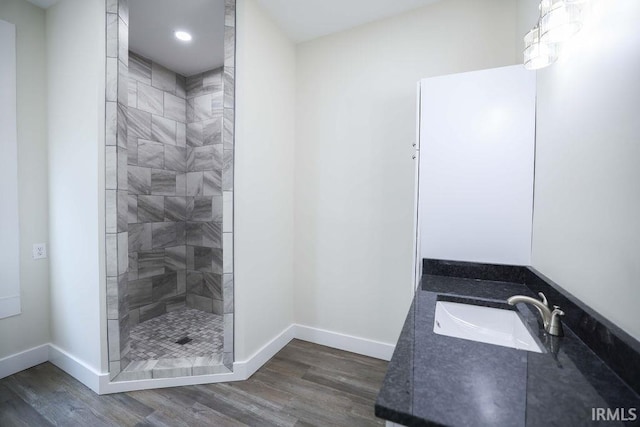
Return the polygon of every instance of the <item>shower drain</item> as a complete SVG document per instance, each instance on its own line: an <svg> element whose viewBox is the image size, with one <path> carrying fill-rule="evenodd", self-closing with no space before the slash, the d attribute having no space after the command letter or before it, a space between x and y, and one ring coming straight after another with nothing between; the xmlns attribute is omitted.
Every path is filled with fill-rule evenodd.
<svg viewBox="0 0 640 427"><path fill-rule="evenodd" d="M184 337L175 342L180 345L184 345L192 341L192 339L188 337Z"/></svg>

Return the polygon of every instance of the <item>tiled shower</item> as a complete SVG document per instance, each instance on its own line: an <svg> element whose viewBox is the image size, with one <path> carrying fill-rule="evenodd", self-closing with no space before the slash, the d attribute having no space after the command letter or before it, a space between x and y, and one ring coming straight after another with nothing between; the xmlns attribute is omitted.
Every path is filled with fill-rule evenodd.
<svg viewBox="0 0 640 427"><path fill-rule="evenodd" d="M128 49L128 0L106 0L107 10L106 153L106 223L107 305L110 378L127 380L217 373L223 365L230 369L233 360L233 166L235 19L235 0L225 0L225 66L188 77L182 76Z"/></svg>

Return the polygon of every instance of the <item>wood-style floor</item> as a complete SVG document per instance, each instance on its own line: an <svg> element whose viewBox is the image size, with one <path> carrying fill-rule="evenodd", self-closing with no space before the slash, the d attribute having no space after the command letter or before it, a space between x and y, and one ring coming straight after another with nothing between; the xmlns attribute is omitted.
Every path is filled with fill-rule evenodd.
<svg viewBox="0 0 640 427"><path fill-rule="evenodd" d="M273 426L358 426L383 425L382 421L374 417L374 402L386 370L386 362L305 342L296 340L290 343L247 381L218 384L178 387L99 396L53 365L46 363L0 380L0 426L47 426L51 425L92 427L105 426Z"/></svg>

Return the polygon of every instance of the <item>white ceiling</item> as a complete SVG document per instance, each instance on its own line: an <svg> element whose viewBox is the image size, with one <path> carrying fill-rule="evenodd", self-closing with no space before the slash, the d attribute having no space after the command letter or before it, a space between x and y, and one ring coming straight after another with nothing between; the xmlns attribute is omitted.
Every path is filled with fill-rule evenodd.
<svg viewBox="0 0 640 427"><path fill-rule="evenodd" d="M60 0L27 0L31 3L42 8L46 9L51 6L58 2Z"/></svg>
<svg viewBox="0 0 640 427"><path fill-rule="evenodd" d="M257 0L262 7L276 22L293 42L302 42L392 16L435 2L440 0Z"/></svg>
<svg viewBox="0 0 640 427"><path fill-rule="evenodd" d="M129 49L185 76L192 75L222 66L224 61L224 0L129 0L130 13L129 42ZM193 40L188 43L178 41L173 34L175 30L184 30L192 34Z"/></svg>

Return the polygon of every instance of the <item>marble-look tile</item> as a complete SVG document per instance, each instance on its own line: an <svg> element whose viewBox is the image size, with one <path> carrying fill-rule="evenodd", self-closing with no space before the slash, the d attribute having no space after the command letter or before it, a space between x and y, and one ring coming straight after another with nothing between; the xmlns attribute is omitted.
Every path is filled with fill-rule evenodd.
<svg viewBox="0 0 640 427"><path fill-rule="evenodd" d="M138 220L141 222L160 222L164 221L164 196L154 196L140 195L138 198Z"/></svg>
<svg viewBox="0 0 640 427"><path fill-rule="evenodd" d="M235 67L235 27L225 25L224 38L224 56L225 54L224 63L224 67Z"/></svg>
<svg viewBox="0 0 640 427"><path fill-rule="evenodd" d="M222 185L223 191L233 191L233 184L234 180L233 176L234 172L233 157L233 150L224 150L223 157L223 164Z"/></svg>
<svg viewBox="0 0 640 427"><path fill-rule="evenodd" d="M180 359L160 359L151 372L154 379L159 378L173 378L187 376L191 376L192 372L191 369L193 362L193 358L184 358Z"/></svg>
<svg viewBox="0 0 640 427"><path fill-rule="evenodd" d="M233 352L233 329L234 321L233 314L229 313L224 314L224 337L223 344L225 352Z"/></svg>
<svg viewBox="0 0 640 427"><path fill-rule="evenodd" d="M161 222L157 223L152 223L152 248L157 249L169 247L177 245L176 230L176 224L173 222Z"/></svg>
<svg viewBox="0 0 640 427"><path fill-rule="evenodd" d="M129 244L128 249L130 253L142 251L146 251L151 250L152 244L152 227L150 223L142 223L138 224L129 224Z"/></svg>
<svg viewBox="0 0 640 427"><path fill-rule="evenodd" d="M151 85L151 61L135 53L130 51L129 54L129 72L130 77L136 81L147 85Z"/></svg>
<svg viewBox="0 0 640 427"><path fill-rule="evenodd" d="M202 238L200 245L205 247L222 249L222 230L221 223L213 222L207 222L201 224L200 231Z"/></svg>
<svg viewBox="0 0 640 427"><path fill-rule="evenodd" d="M182 245L183 246L177 246L169 247L165 248L165 256L164 260L165 264L165 271L175 271L182 270L186 269L186 246Z"/></svg>
<svg viewBox="0 0 640 427"><path fill-rule="evenodd" d="M233 273L233 233L223 233L223 271L226 275L226 273Z"/></svg>
<svg viewBox="0 0 640 427"><path fill-rule="evenodd" d="M163 301L158 303L154 303L141 307L140 308L140 312L139 319L141 323L154 318L162 315L166 313L166 305Z"/></svg>
<svg viewBox="0 0 640 427"><path fill-rule="evenodd" d="M171 297L176 296L177 290L177 276L176 272L168 272L163 275L152 277L152 295L153 301L159 302L160 301L165 301Z"/></svg>
<svg viewBox="0 0 640 427"><path fill-rule="evenodd" d="M128 268L128 250L127 252L128 244L128 232L118 232L117 235L117 274L121 275L126 273Z"/></svg>
<svg viewBox="0 0 640 427"><path fill-rule="evenodd" d="M186 190L188 196L203 196L203 172L190 172L186 174Z"/></svg>
<svg viewBox="0 0 640 427"><path fill-rule="evenodd" d="M203 122L203 145L207 145L222 144L222 115L221 115L210 120Z"/></svg>
<svg viewBox="0 0 640 427"><path fill-rule="evenodd" d="M218 196L222 195L222 169L215 169L213 170L203 172L203 195L208 196Z"/></svg>
<svg viewBox="0 0 640 427"><path fill-rule="evenodd" d="M147 360L143 361L134 361L130 362L126 368L119 373L115 379L115 381L126 381L147 380L152 379L152 372L153 368L157 362L157 360Z"/></svg>
<svg viewBox="0 0 640 427"><path fill-rule="evenodd" d="M151 74L152 86L163 91L168 92L175 95L176 89L176 74L172 71L152 61L152 72Z"/></svg>
<svg viewBox="0 0 640 427"><path fill-rule="evenodd" d="M214 146L205 146L201 147L188 148L187 152L187 170L190 172L195 172L215 169L214 156Z"/></svg>
<svg viewBox="0 0 640 427"><path fill-rule="evenodd" d="M176 235L177 245L185 245L186 243L186 222L177 222L176 225Z"/></svg>
<svg viewBox="0 0 640 427"><path fill-rule="evenodd" d="M119 320L119 304L118 281L118 277L107 277L106 282L106 291L107 313L107 319L114 320Z"/></svg>
<svg viewBox="0 0 640 427"><path fill-rule="evenodd" d="M179 74L176 74L176 96L177 96L183 99L186 99L186 77L183 76Z"/></svg>
<svg viewBox="0 0 640 427"><path fill-rule="evenodd" d="M233 192L225 191L223 194L223 232L228 233L233 232Z"/></svg>
<svg viewBox="0 0 640 427"><path fill-rule="evenodd" d="M236 19L236 0L225 0L225 26L228 26L235 27Z"/></svg>
<svg viewBox="0 0 640 427"><path fill-rule="evenodd" d="M186 196L186 180L187 174L185 173L178 173L176 176L176 195L182 196Z"/></svg>
<svg viewBox="0 0 640 427"><path fill-rule="evenodd" d="M224 274L223 279L223 295L224 309L224 313L232 313L234 310L234 295L233 278L233 274Z"/></svg>
<svg viewBox="0 0 640 427"><path fill-rule="evenodd" d="M176 129L176 143L178 146L185 147L186 145L186 124L184 123L177 122Z"/></svg>
<svg viewBox="0 0 640 427"><path fill-rule="evenodd" d="M186 197L166 197L164 206L165 210L164 215L164 221L187 221L187 204Z"/></svg>
<svg viewBox="0 0 640 427"><path fill-rule="evenodd" d="M187 213L189 221L199 222L212 221L212 197L195 197L193 203Z"/></svg>
<svg viewBox="0 0 640 427"><path fill-rule="evenodd" d="M162 116L163 114L163 101L164 99L162 91L151 86L146 85L142 83L138 83L138 100L137 98L138 109L154 114Z"/></svg>
<svg viewBox="0 0 640 427"><path fill-rule="evenodd" d="M127 148L117 147L117 186L118 190L128 190L128 168L127 163L128 161Z"/></svg>
<svg viewBox="0 0 640 427"><path fill-rule="evenodd" d="M127 231L128 227L128 192L125 190L117 190L117 231L122 232Z"/></svg>
<svg viewBox="0 0 640 427"><path fill-rule="evenodd" d="M112 13L117 14L118 10L118 0L106 0L106 12L108 13Z"/></svg>
<svg viewBox="0 0 640 427"><path fill-rule="evenodd" d="M214 111L212 106L215 94L207 94L193 98L194 117L194 121L198 122L208 120L214 118ZM220 97L220 108L222 108L221 95Z"/></svg>
<svg viewBox="0 0 640 427"><path fill-rule="evenodd" d="M120 337L119 320L107 320L108 344L108 356L110 361L115 361L120 359Z"/></svg>
<svg viewBox="0 0 640 427"><path fill-rule="evenodd" d="M203 74L201 73L193 76L186 77L186 97L187 99L196 97L203 94Z"/></svg>
<svg viewBox="0 0 640 427"><path fill-rule="evenodd" d="M223 301L221 300L213 299L212 302L212 313L219 315L223 315L224 313Z"/></svg>
<svg viewBox="0 0 640 427"><path fill-rule="evenodd" d="M184 295L178 295L171 298L165 302L166 306L166 313L174 312L186 309L186 299Z"/></svg>
<svg viewBox="0 0 640 427"><path fill-rule="evenodd" d="M106 13L106 56L112 58L117 58L118 54L118 18L117 14L113 13Z"/></svg>
<svg viewBox="0 0 640 427"><path fill-rule="evenodd" d="M129 23L129 0L119 0L118 3L118 14L121 19L128 25Z"/></svg>
<svg viewBox="0 0 640 427"><path fill-rule="evenodd" d="M118 102L118 58L106 58L106 74L105 91L106 101Z"/></svg>
<svg viewBox="0 0 640 427"><path fill-rule="evenodd" d="M186 277L186 292L190 294L202 295L203 291L204 284L204 280L203 273L191 270L187 270ZM193 252L193 248L190 248L190 251Z"/></svg>
<svg viewBox="0 0 640 427"><path fill-rule="evenodd" d="M121 370L121 363L118 359L118 361L109 361L109 377L110 381L114 381L114 380L120 372Z"/></svg>
<svg viewBox="0 0 640 427"><path fill-rule="evenodd" d="M129 165L127 169L128 173L128 189L131 194L140 195L151 195L151 168L146 168Z"/></svg>
<svg viewBox="0 0 640 427"><path fill-rule="evenodd" d="M138 165L146 167L156 168L160 169L164 167L164 145L156 142L140 139L138 141Z"/></svg>
<svg viewBox="0 0 640 427"><path fill-rule="evenodd" d="M212 298L215 300L222 300L223 296L222 283L222 274L207 273L203 273L203 296L207 296Z"/></svg>
<svg viewBox="0 0 640 427"><path fill-rule="evenodd" d="M231 372L227 367L223 365L223 354L215 354L210 356L204 357L196 357L192 369L192 375L196 376L201 375L207 375L228 373Z"/></svg>
<svg viewBox="0 0 640 427"><path fill-rule="evenodd" d="M129 34L128 24L121 17L118 21L118 54L119 60L128 66Z"/></svg>
<svg viewBox="0 0 640 427"><path fill-rule="evenodd" d="M140 323L139 316L140 309L138 308L129 311L129 322L131 327L133 327L138 324Z"/></svg>
<svg viewBox="0 0 640 427"><path fill-rule="evenodd" d="M152 140L160 142L165 144L176 145L176 122L173 120L158 116L152 114Z"/></svg>
<svg viewBox="0 0 640 427"><path fill-rule="evenodd" d="M145 251L138 251L138 275L140 279L149 278L155 276L160 275L165 273L164 260L164 249L159 250Z"/></svg>
<svg viewBox="0 0 640 427"><path fill-rule="evenodd" d="M229 109L234 108L235 101L235 84L234 86L235 69L232 67L225 67L224 69L223 86L224 90L223 95L224 100L223 103L223 107Z"/></svg>
<svg viewBox="0 0 640 427"><path fill-rule="evenodd" d="M119 58L118 63L118 73L117 94L117 98L118 102L124 105L127 105L128 91L128 68Z"/></svg>
<svg viewBox="0 0 640 427"><path fill-rule="evenodd" d="M225 150L232 150L234 143L234 127L235 129L234 110L227 108L224 109L223 122L223 142Z"/></svg>
<svg viewBox="0 0 640 427"><path fill-rule="evenodd" d="M234 359L233 352L224 352L223 355L223 364L230 370L234 369L233 368Z"/></svg>
<svg viewBox="0 0 640 427"><path fill-rule="evenodd" d="M186 268L186 246L184 246L185 250L185 255L183 263L184 263L185 267L177 271L177 291L179 295L185 294L186 290L186 273L187 275Z"/></svg>
<svg viewBox="0 0 640 427"><path fill-rule="evenodd" d="M203 246L203 238L202 227L203 223L199 223L187 222L185 227L186 237L186 244L193 246Z"/></svg>
<svg viewBox="0 0 640 427"><path fill-rule="evenodd" d="M105 145L109 146L113 146L117 144L117 127L118 123L117 106L117 102L106 102L105 109Z"/></svg>
<svg viewBox="0 0 640 427"><path fill-rule="evenodd" d="M128 128L129 135L139 138L148 140L151 139L151 134L152 116L150 113L134 108L128 108Z"/></svg>
<svg viewBox="0 0 640 427"><path fill-rule="evenodd" d="M186 123L191 123L195 122L195 104L194 98L187 98L186 103Z"/></svg>
<svg viewBox="0 0 640 427"><path fill-rule="evenodd" d="M165 92L164 95L164 113L165 117L169 118L178 122L186 123L186 103L185 99Z"/></svg>
<svg viewBox="0 0 640 427"><path fill-rule="evenodd" d="M128 204L128 223L131 224L137 223L137 196L135 195L128 195L127 206Z"/></svg>
<svg viewBox="0 0 640 427"><path fill-rule="evenodd" d="M212 307L213 299L204 297L193 294L187 294L186 299L187 307L192 308L206 312L211 313L212 311Z"/></svg>
<svg viewBox="0 0 640 427"><path fill-rule="evenodd" d="M223 223L223 197L219 196L215 196L213 197L212 198L212 221L218 223Z"/></svg>
<svg viewBox="0 0 640 427"><path fill-rule="evenodd" d="M117 233L117 222L118 218L117 205L117 190L105 190L105 225L107 233Z"/></svg>
<svg viewBox="0 0 640 427"><path fill-rule="evenodd" d="M176 172L172 171L162 170L156 169L152 169L151 178L151 190L153 195L157 195L174 196L176 193Z"/></svg>
<svg viewBox="0 0 640 427"><path fill-rule="evenodd" d="M132 108L137 108L137 83L135 80L129 79L128 86L128 96L127 105Z"/></svg>
<svg viewBox="0 0 640 427"><path fill-rule="evenodd" d="M107 233L105 239L105 248L106 268L107 276L118 276L118 244L117 235L113 233Z"/></svg>
<svg viewBox="0 0 640 427"><path fill-rule="evenodd" d="M202 86L205 93L209 93L216 92L222 90L223 74L223 66L215 69L203 72L202 75Z"/></svg>
<svg viewBox="0 0 640 427"><path fill-rule="evenodd" d="M105 146L105 188L109 190L113 190L117 189L117 169L118 165L117 148L114 146Z"/></svg>
<svg viewBox="0 0 640 427"><path fill-rule="evenodd" d="M138 158L138 138L132 135L130 131L128 132L127 149L127 159L128 165L137 166Z"/></svg>
<svg viewBox="0 0 640 427"><path fill-rule="evenodd" d="M198 147L203 145L203 126L201 122L195 123L188 123L186 126L186 145L190 147Z"/></svg>
<svg viewBox="0 0 640 427"><path fill-rule="evenodd" d="M129 269L128 280L130 281L137 280L138 278L138 252L133 252L129 251Z"/></svg>
<svg viewBox="0 0 640 427"><path fill-rule="evenodd" d="M152 303L152 283L150 278L142 279L129 282L128 287L128 291L129 307L131 311L138 308Z"/></svg>
<svg viewBox="0 0 640 427"><path fill-rule="evenodd" d="M213 258L212 265L212 271L213 273L222 274L224 273L223 268L223 249L213 248L212 251Z"/></svg>
<svg viewBox="0 0 640 427"><path fill-rule="evenodd" d="M126 101L123 103L119 100L117 104L117 126L116 145L124 149L128 148L127 147L128 127L128 114L127 110Z"/></svg>
<svg viewBox="0 0 640 427"><path fill-rule="evenodd" d="M165 169L166 169L178 172L186 172L187 166L187 152L186 147L181 147L169 145L164 146L164 165Z"/></svg>

